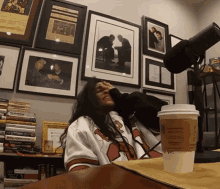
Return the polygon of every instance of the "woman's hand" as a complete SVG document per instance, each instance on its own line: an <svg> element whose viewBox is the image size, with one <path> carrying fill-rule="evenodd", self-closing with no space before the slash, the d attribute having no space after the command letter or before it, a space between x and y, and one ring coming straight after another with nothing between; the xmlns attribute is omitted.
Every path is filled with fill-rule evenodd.
<svg viewBox="0 0 220 189"><path fill-rule="evenodd" d="M98 89L105 90L107 89L110 90L114 88L109 82L103 81L102 82L98 82L96 86L97 91Z"/></svg>

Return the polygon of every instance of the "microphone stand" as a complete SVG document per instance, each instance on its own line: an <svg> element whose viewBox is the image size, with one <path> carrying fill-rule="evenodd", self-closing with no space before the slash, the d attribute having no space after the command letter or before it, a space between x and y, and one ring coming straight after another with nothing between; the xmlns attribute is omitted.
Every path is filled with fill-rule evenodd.
<svg viewBox="0 0 220 189"><path fill-rule="evenodd" d="M200 115L198 118L198 133L199 139L197 143L197 146L195 156L195 163L207 163L220 162L220 152L212 151L204 151L203 146L202 148L203 138L203 129L204 111L204 106L202 90L202 80L199 75L200 74L199 69L199 64L202 63L202 62L205 57L205 55L201 55L200 58L199 62L194 63L194 68L195 80L194 84L195 88L194 97L194 103L197 110L199 111Z"/></svg>

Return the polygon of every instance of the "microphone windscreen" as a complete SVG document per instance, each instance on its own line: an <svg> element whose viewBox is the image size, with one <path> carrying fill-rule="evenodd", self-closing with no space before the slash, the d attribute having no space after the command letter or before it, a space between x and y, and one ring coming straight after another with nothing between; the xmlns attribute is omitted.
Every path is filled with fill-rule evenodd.
<svg viewBox="0 0 220 189"><path fill-rule="evenodd" d="M164 62L164 64L168 71L169 71L172 73L180 73L188 68L193 64L194 64L194 58L192 53L190 49L189 41L187 40L183 40L178 43L166 53L163 60Z"/></svg>

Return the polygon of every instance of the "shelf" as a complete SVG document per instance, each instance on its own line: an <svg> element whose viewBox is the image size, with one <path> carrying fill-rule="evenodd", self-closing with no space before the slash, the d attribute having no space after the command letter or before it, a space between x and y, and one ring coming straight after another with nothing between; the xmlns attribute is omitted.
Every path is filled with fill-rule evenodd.
<svg viewBox="0 0 220 189"><path fill-rule="evenodd" d="M49 155L43 154L23 154L19 153L21 154L13 153L0 153L0 156L10 156L25 157L33 157L37 158L35 157L40 158L62 158L62 156L60 155L51 155L47 154Z"/></svg>
<svg viewBox="0 0 220 189"><path fill-rule="evenodd" d="M204 81L206 81L206 85L209 84L214 83L212 82L212 78L214 75L216 82L220 81L220 74L212 72L210 73L206 73L208 74L202 75L200 76L204 83Z"/></svg>

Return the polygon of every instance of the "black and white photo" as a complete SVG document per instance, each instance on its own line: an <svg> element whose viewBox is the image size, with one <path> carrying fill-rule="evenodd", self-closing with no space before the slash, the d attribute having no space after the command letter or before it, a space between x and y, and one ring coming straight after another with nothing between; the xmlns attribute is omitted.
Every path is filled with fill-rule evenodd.
<svg viewBox="0 0 220 189"><path fill-rule="evenodd" d="M62 53L62 54L53 53L49 51L43 50L45 51L34 49L28 48L24 48L22 53L23 59L19 86L18 90L31 92L52 94L53 95L57 95L75 97L77 93L76 94L77 87L78 65L79 59L73 56L72 57Z"/></svg>
<svg viewBox="0 0 220 189"><path fill-rule="evenodd" d="M87 30L85 50L83 62L82 79L86 79L90 77L95 77L109 81L113 83L120 83L124 85L140 86L140 26L120 19L92 11L89 11L88 25Z"/></svg>
<svg viewBox="0 0 220 189"><path fill-rule="evenodd" d="M133 37L133 32L120 27L121 26L116 26L107 24L100 21L97 21L97 29L98 27L97 33L98 33L96 45L95 64L95 68L103 69L104 70L108 70L116 72L130 74L131 72L131 54L133 50L133 40L132 35ZM106 30L101 29L106 27Z"/></svg>

